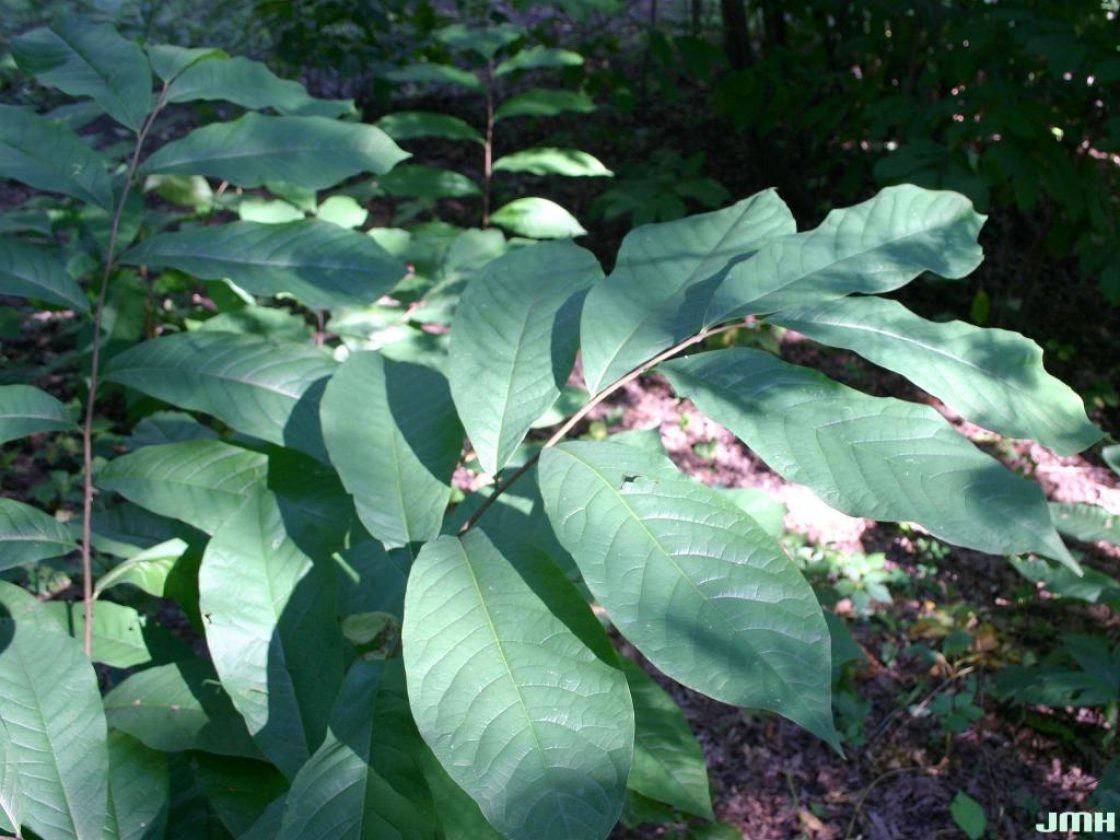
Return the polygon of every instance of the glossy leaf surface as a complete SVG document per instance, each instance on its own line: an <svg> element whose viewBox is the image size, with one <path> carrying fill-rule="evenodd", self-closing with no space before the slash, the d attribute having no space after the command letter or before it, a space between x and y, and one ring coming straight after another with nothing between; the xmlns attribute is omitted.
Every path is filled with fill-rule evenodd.
<svg viewBox="0 0 1120 840"><path fill-rule="evenodd" d="M701 330L711 295L735 263L753 254L765 241L795 232L795 221L784 203L773 190L763 192L721 210L692 216L676 221L639 227L625 236L613 272L590 292L580 325L584 378L593 394L651 357Z"/></svg>
<svg viewBox="0 0 1120 840"><path fill-rule="evenodd" d="M462 447L462 430L454 410L447 381L441 374L420 365L386 360L378 353L362 352L351 355L327 385L322 404L323 431L332 462L355 502L360 520L371 535L392 549L436 537L451 493L450 479Z"/></svg>
<svg viewBox="0 0 1120 840"><path fill-rule="evenodd" d="M161 234L146 240L121 257L124 264L174 268L199 278L214 280L228 278L249 293L265 296L289 294L315 310L374 303L405 276L405 265L392 257L368 236L319 220L304 220L278 224L244 221Z"/></svg>
<svg viewBox="0 0 1120 840"><path fill-rule="evenodd" d="M732 348L675 360L661 366L679 395L690 397L701 411L740 438L787 480L807 485L828 504L850 515L888 521L914 521L946 541L995 554L1035 551L1073 565L1073 560L1050 523L1045 499L1037 485L1013 474L962 437L932 408L889 398L870 397L840 384L815 371L781 362L770 354L745 348Z"/></svg>
<svg viewBox="0 0 1120 840"><path fill-rule="evenodd" d="M960 321L938 323L925 320L894 301L867 296L841 299L811 307L796 307L779 313L772 320L825 344L852 350L879 366L896 371L979 426L1010 436L1034 439L1065 456L1084 450L1102 437L1102 433L1087 419L1081 398L1069 387L1044 371L1041 348L1028 338L1005 330L976 327Z"/></svg>
<svg viewBox="0 0 1120 840"><path fill-rule="evenodd" d="M208 413L237 430L270 442L286 445L325 460L318 415L318 401L326 380L337 366L326 353L310 345L273 341L255 336L216 332L170 334L138 345L114 357L106 367L106 378L183 408Z"/></svg>
<svg viewBox="0 0 1120 840"><path fill-rule="evenodd" d="M410 574L402 634L410 700L419 730L452 779L476 800L490 823L508 838L588 839L606 837L621 813L624 787L632 756L633 712L623 674L603 662L546 608L482 532L472 530L461 539L444 536L424 546Z"/></svg>
<svg viewBox="0 0 1120 840"><path fill-rule="evenodd" d="M778 712L834 744L837 738L831 719L829 671L829 633L811 588L773 538L722 494L681 476L664 456L616 443L569 442L544 451L539 465L541 494L557 536L576 561L588 587L619 629L656 667L679 682L723 702Z"/></svg>
<svg viewBox="0 0 1120 840"><path fill-rule="evenodd" d="M506 464L535 420L555 402L572 369L578 344L579 312L587 289L603 275L596 258L589 252L569 242L555 242L514 250L491 262L473 276L461 298L452 327L450 358L450 382L458 413L485 470L492 474Z"/></svg>
<svg viewBox="0 0 1120 840"><path fill-rule="evenodd" d="M249 112L235 121L211 124L197 129L181 139L169 142L148 158L143 167L146 173L174 173L218 178L242 187L257 187L272 181L281 181L316 190L329 187L348 177L364 172L383 174L408 155L381 131L373 126L342 122L321 117L269 117Z"/></svg>

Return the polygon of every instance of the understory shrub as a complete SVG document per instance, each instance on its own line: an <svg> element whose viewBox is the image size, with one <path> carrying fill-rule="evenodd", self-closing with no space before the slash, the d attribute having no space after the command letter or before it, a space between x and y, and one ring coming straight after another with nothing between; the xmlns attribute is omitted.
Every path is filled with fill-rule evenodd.
<svg viewBox="0 0 1120 840"><path fill-rule="evenodd" d="M72 519L5 497L0 508L0 814L42 838L160 837L327 838L605 838L628 806L652 803L701 822L714 818L702 754L674 700L611 641L609 625L667 677L725 703L780 714L838 747L830 694L833 639L812 589L775 539L730 493L683 476L651 435L570 440L590 411L634 379L656 374L758 453L772 469L850 515L916 524L942 540L997 555L1033 554L1047 569L1079 570L1054 528L1040 488L980 451L930 406L868 395L751 346L709 349L711 336L775 323L898 372L975 424L1071 454L1100 439L1074 392L1046 373L1038 346L1012 332L925 320L884 296L925 272L962 279L980 264L980 217L960 194L896 185L801 232L776 191L764 191L717 211L635 229L624 240L610 275L574 241L508 240L494 230L449 232L435 255L404 231L362 230L365 216L336 225L342 187L387 174L407 155L380 129L354 121L350 103L320 100L257 64L216 51L137 45L106 27L74 21L23 35L12 48L21 70L103 114L79 136L61 113L0 106L0 174L42 192L0 218L0 292L72 330L65 389L85 406L79 425L61 400L25 382L0 386L0 439L80 434L84 488ZM219 100L245 112L167 140L164 128L199 100ZM282 196L299 212L281 223L232 218L244 202ZM430 334L408 325L433 283L454 285ZM185 317L163 302L194 295L213 311Z"/></svg>

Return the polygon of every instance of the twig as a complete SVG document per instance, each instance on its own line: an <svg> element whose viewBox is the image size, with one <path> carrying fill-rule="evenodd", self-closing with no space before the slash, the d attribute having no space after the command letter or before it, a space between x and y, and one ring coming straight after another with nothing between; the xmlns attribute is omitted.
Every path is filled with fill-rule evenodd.
<svg viewBox="0 0 1120 840"><path fill-rule="evenodd" d="M108 285L115 263L120 220L136 175L143 146L156 117L165 105L168 86L165 82L155 105L140 129L132 156L129 163L121 193L112 217L103 273L93 316L90 373L88 392L82 428L83 458L83 499L82 538L80 548L83 582L83 648L87 657L91 655L93 605L91 556L93 483L92 478L92 431L98 386L102 320Z"/></svg>
<svg viewBox="0 0 1120 840"><path fill-rule="evenodd" d="M596 394L563 424L543 445L540 450L535 453L504 482L496 486L495 490L463 524L459 530L459 534L465 534L501 495L536 464L543 451L562 441L570 431L596 407L613 394L657 365L689 347L699 343L716 334L740 327L742 322L737 322L706 329L682 341L636 367Z"/></svg>

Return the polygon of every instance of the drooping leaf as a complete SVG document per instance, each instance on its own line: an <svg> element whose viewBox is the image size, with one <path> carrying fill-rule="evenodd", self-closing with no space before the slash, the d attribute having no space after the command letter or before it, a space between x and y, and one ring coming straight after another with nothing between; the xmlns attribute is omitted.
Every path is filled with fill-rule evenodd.
<svg viewBox="0 0 1120 840"><path fill-rule="evenodd" d="M325 741L296 775L286 801L278 840L389 840L436 837L436 824L420 763L423 745L411 716L400 659L382 661L357 661L348 674L334 708Z"/></svg>
<svg viewBox="0 0 1120 840"><path fill-rule="evenodd" d="M105 713L110 726L132 736L150 748L162 752L198 750L224 755L260 758L260 753L249 736L244 721L234 709L228 696L219 683L213 667L202 659L192 659L148 668L131 675L112 689L104 698Z"/></svg>
<svg viewBox="0 0 1120 840"><path fill-rule="evenodd" d="M133 248L121 257L123 264L173 268L203 279L229 279L250 293L266 296L288 293L315 310L371 304L388 292L405 274L405 264L392 257L369 236L318 220L310 219L277 224L244 221L155 235Z"/></svg>
<svg viewBox="0 0 1120 840"><path fill-rule="evenodd" d="M225 59L229 57L224 50L209 47L189 48L172 45L157 44L148 46L147 51L151 67L157 77L166 82L172 82L186 70L201 61L216 59Z"/></svg>
<svg viewBox="0 0 1120 840"><path fill-rule="evenodd" d="M535 88L510 97L497 108L494 114L495 121L520 116L544 117L553 116L567 112L590 113L596 109L592 99L582 92L565 90Z"/></svg>
<svg viewBox="0 0 1120 840"><path fill-rule="evenodd" d="M84 293L67 271L64 265L49 251L23 243L13 238L1 237L0 242L0 294L30 298L48 303L72 308L82 313L88 312L89 304ZM4 152L0 146L0 156Z"/></svg>
<svg viewBox="0 0 1120 840"><path fill-rule="evenodd" d="M217 432L186 412L174 411L160 411L148 415L136 424L127 440L127 447L131 452L149 446L198 440L213 440L218 438Z"/></svg>
<svg viewBox="0 0 1120 840"><path fill-rule="evenodd" d="M264 755L291 779L323 739L332 703L343 676L343 641L335 617L336 574L325 558L315 563L300 546L302 523L288 522L274 494L259 491L218 528L206 549L199 574L200 608L205 616L206 641L221 681Z"/></svg>
<svg viewBox="0 0 1120 840"><path fill-rule="evenodd" d="M170 103L210 100L222 100L250 109L272 108L282 115L336 118L352 110L354 104L349 100L325 100L310 96L304 86L297 81L278 78L265 64L240 57L227 58L212 56L206 60L194 61L174 78L169 86L166 99Z"/></svg>
<svg viewBox="0 0 1120 840"><path fill-rule="evenodd" d="M180 538L174 538L144 550L125 560L97 579L93 592L94 599L110 588L127 583L154 597L163 597L166 590L167 580L175 565L188 550L189 545Z"/></svg>
<svg viewBox="0 0 1120 840"><path fill-rule="evenodd" d="M69 431L77 429L67 408L54 397L35 387L24 385L0 386L0 445L32 434L54 431Z"/></svg>
<svg viewBox="0 0 1120 840"><path fill-rule="evenodd" d="M769 240L795 232L797 226L788 208L774 190L764 191L724 209L675 221L639 227L625 236L613 272L590 292L580 325L584 378L593 394L661 351L700 331L711 295L735 263L748 257Z"/></svg>
<svg viewBox="0 0 1120 840"><path fill-rule="evenodd" d="M679 682L726 703L778 712L834 744L837 738L831 719L829 669L830 648L827 627L811 588L773 538L723 495L681 476L665 457L616 443L567 443L545 450L538 467L545 506L558 538L578 563L586 584L619 630L659 669Z"/></svg>
<svg viewBox="0 0 1120 840"><path fill-rule="evenodd" d="M342 122L322 117L270 117L250 112L236 120L204 126L182 138L166 144L148 158L142 168L148 173L175 173L219 178L241 187L258 187L269 181L283 181L311 189L324 189L361 172L383 174L408 155L380 130L370 125Z"/></svg>
<svg viewBox="0 0 1120 840"><path fill-rule="evenodd" d="M72 16L62 16L54 27L36 29L14 40L10 46L21 70L70 95L91 97L112 119L139 133L152 107L152 79L148 59L138 45L120 36L112 26L95 24Z"/></svg>
<svg viewBox="0 0 1120 840"><path fill-rule="evenodd" d="M256 336L214 332L172 334L145 342L115 356L105 367L106 378L180 407L210 414L237 430L270 442L289 446L325 461L325 456L318 416L318 401L327 378L336 369L336 363L318 347L270 340Z"/></svg>
<svg viewBox="0 0 1120 840"><path fill-rule="evenodd" d="M110 836L118 840L151 840L162 837L170 804L170 783L167 756L149 748L130 736L118 731L110 730L108 734L109 774L109 811L113 832Z"/></svg>
<svg viewBox="0 0 1120 840"><path fill-rule="evenodd" d="M0 498L0 570L67 554L77 547L68 529L52 517L38 509L11 499Z"/></svg>
<svg viewBox="0 0 1120 840"><path fill-rule="evenodd" d="M1077 567L1049 521L1045 499L1037 485L1015 475L964 439L933 408L889 398L870 397L840 384L815 371L783 362L768 353L746 348L730 348L676 360L662 366L678 395L690 397L701 411L740 438L786 479L806 485L828 504L849 515L887 521L913 521L946 541L998 555L1034 551Z"/></svg>
<svg viewBox="0 0 1120 840"><path fill-rule="evenodd" d="M195 777L219 819L233 837L241 838L263 815L273 801L287 791L288 781L273 765L260 761L199 753L192 756Z"/></svg>
<svg viewBox="0 0 1120 840"><path fill-rule="evenodd" d="M197 769L198 764L192 755L170 756L171 784L171 803L167 827L163 840L235 840L234 836L224 826L198 778Z"/></svg>
<svg viewBox="0 0 1120 840"><path fill-rule="evenodd" d="M65 194L107 210L113 206L113 188L106 170L106 161L64 125L46 120L28 109L0 104L0 177L14 179L37 189Z"/></svg>
<svg viewBox="0 0 1120 840"><path fill-rule="evenodd" d="M1103 434L1087 419L1081 398L1069 387L1044 371L1040 346L1014 332L976 327L961 321L938 323L925 320L895 301L866 296L783 310L771 319L819 342L852 350L878 365L897 372L980 426L1007 435L1034 439L1065 456L1082 451L1100 439Z"/></svg>
<svg viewBox="0 0 1120 840"><path fill-rule="evenodd" d="M386 360L375 352L352 353L328 383L322 402L323 431L331 460L355 502L359 517L368 532L390 549L428 540L437 535L450 495L450 479L462 447L462 433L446 380L441 374L420 365Z"/></svg>
<svg viewBox="0 0 1120 840"><path fill-rule="evenodd" d="M418 164L400 166L378 179L378 183L389 195L416 198L431 201L443 198L465 198L480 195L480 189L472 179L458 172Z"/></svg>
<svg viewBox="0 0 1120 840"><path fill-rule="evenodd" d="M713 819L707 769L702 751L677 703L631 659L621 658L634 704L636 724L634 761L628 780L628 788L656 801L665 803L698 817Z"/></svg>
<svg viewBox="0 0 1120 840"><path fill-rule="evenodd" d="M512 201L504 205L493 213L490 218L490 222L521 236L539 239L568 238L583 235L587 232L570 212L558 204L547 199L536 197L524 197Z"/></svg>
<svg viewBox="0 0 1120 840"><path fill-rule="evenodd" d="M1086 504L1050 503L1050 512L1057 530L1066 535L1083 542L1093 543L1103 541L1120 546L1120 517L1099 506Z"/></svg>
<svg viewBox="0 0 1120 840"><path fill-rule="evenodd" d="M955 280L972 272L982 260L982 252L975 240L986 217L976 213L968 199L957 193L926 190L909 184L886 188L871 199L852 207L833 210L817 229L773 240L731 270L713 294L705 319L706 326L750 313L761 314L832 299L852 293L879 293L899 288L926 271Z"/></svg>
<svg viewBox="0 0 1120 840"><path fill-rule="evenodd" d="M106 742L106 724L94 670L78 644L47 618L13 617L7 604L0 621L0 715L9 736L10 750L7 760L14 763L20 778L22 822L44 838L65 837L81 840L101 840L107 817L109 763Z"/></svg>
<svg viewBox="0 0 1120 840"><path fill-rule="evenodd" d="M605 839L621 813L625 782L632 756L633 713L623 673L602 662L537 598L482 532L475 530L461 538L442 537L424 546L410 574L402 633L410 701L419 730L450 776L477 802L490 823L508 838Z"/></svg>
<svg viewBox="0 0 1120 840"><path fill-rule="evenodd" d="M499 158L493 164L493 170L528 173L534 175L546 175L555 174L570 177L605 177L614 174L595 157L586 152L575 149L564 149L548 147L522 150Z"/></svg>
<svg viewBox="0 0 1120 840"><path fill-rule="evenodd" d="M100 601L94 606L91 634L92 644L91 657L92 661L122 669L152 663L162 663L189 658L192 652L182 641L134 608L108 601ZM82 603L56 600L44 604L43 611L71 636L77 639L83 638L84 614Z"/></svg>
<svg viewBox="0 0 1120 840"><path fill-rule="evenodd" d="M494 70L495 78L514 72L535 69L582 65L585 61L580 54L564 49L536 46L521 50L511 57L499 63Z"/></svg>
<svg viewBox="0 0 1120 840"><path fill-rule="evenodd" d="M479 143L483 143L483 138L475 128L460 118L444 114L429 112L395 112L381 118L374 124L396 141L400 141L425 137L435 137L454 140L466 140Z"/></svg>
<svg viewBox="0 0 1120 840"><path fill-rule="evenodd" d="M211 534L235 511L264 479L268 472L268 456L215 440L196 440L145 447L113 460L98 473L97 482L102 489L116 492L156 513L178 519Z"/></svg>
<svg viewBox="0 0 1120 840"><path fill-rule="evenodd" d="M578 344L579 312L587 289L603 275L594 255L568 241L518 248L487 264L472 277L462 296L452 325L449 378L458 413L484 469L493 475L508 461L535 420L555 402L572 369Z"/></svg>
<svg viewBox="0 0 1120 840"><path fill-rule="evenodd" d="M453 66L434 63L416 63L392 70L385 74L388 79L397 82L448 84L464 87L472 91L481 92L483 88L482 84L478 77L474 74Z"/></svg>

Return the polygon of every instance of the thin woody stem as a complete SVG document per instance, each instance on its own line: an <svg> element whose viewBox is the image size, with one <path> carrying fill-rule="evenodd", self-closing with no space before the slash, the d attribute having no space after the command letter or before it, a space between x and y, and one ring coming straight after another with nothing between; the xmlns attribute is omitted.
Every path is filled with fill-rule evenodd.
<svg viewBox="0 0 1120 840"><path fill-rule="evenodd" d="M717 334L743 326L741 321L706 329L682 341L643 363L613 382L594 396L564 423L557 430L529 460L510 475L480 506L460 527L459 534L466 533L501 495L536 464L544 450L552 447L561 442L573 428L593 410L610 396L659 364L680 352Z"/></svg>
<svg viewBox="0 0 1120 840"><path fill-rule="evenodd" d="M82 426L83 464L83 496L82 535L80 551L82 569L83 617L83 648L87 657L91 655L93 602L91 550L92 530L92 503L94 492L92 477L92 431L99 380L99 369L101 345L101 329L108 285L115 265L120 223L126 202L135 179L143 146L156 117L166 103L167 86L165 82L156 104L139 131L120 196L112 216L105 261L93 317L89 387Z"/></svg>

